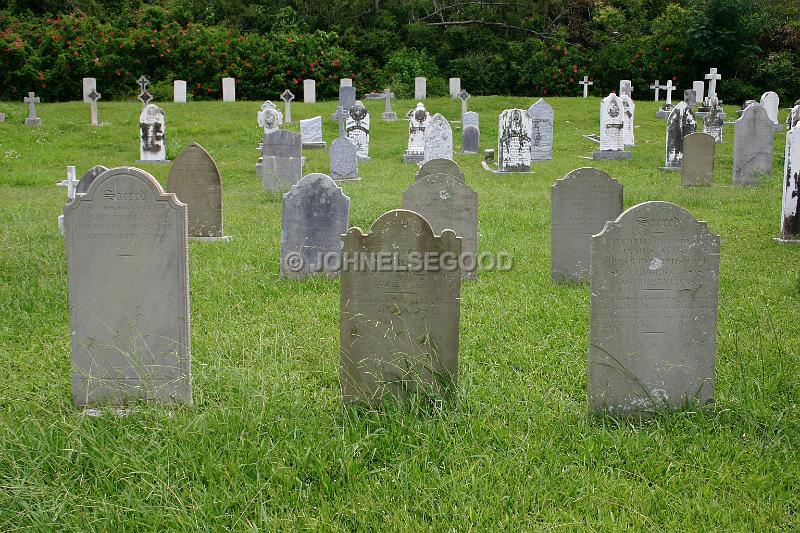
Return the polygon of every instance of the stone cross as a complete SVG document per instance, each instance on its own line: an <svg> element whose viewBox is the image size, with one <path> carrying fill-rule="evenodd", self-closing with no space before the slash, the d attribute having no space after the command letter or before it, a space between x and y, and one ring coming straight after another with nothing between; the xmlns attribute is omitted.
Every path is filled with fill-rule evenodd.
<svg viewBox="0 0 800 533"><path fill-rule="evenodd" d="M584 76L583 80L582 80L578 82L579 84L583 85L583 98L588 98L588 94L589 86L594 84L593 83L593 82L589 80L588 76Z"/></svg>
<svg viewBox="0 0 800 533"><path fill-rule="evenodd" d="M101 99L101 94L96 91L96 89L92 89L92 91L86 96L90 99L91 113L91 125L95 126L99 125L98 119L97 104L97 100Z"/></svg>
<svg viewBox="0 0 800 533"><path fill-rule="evenodd" d="M142 93L146 92L150 82L149 81L143 74L137 81L140 87L140 92Z"/></svg>
<svg viewBox="0 0 800 533"><path fill-rule="evenodd" d="M349 112L345 110L343 106L339 106L336 113L334 114L334 118L338 121L339 129L339 137L346 137L345 128L345 119L349 116Z"/></svg>
<svg viewBox="0 0 800 533"><path fill-rule="evenodd" d="M391 100L392 95L390 89L386 88L388 89L385 89L381 98L384 99L385 103L385 107L384 112L387 113L392 113Z"/></svg>
<svg viewBox="0 0 800 533"><path fill-rule="evenodd" d="M67 166L67 178L57 183L57 186L64 187L68 190L67 191L68 199L71 200L75 198L77 186L79 182L76 178L76 166Z"/></svg>
<svg viewBox="0 0 800 533"><path fill-rule="evenodd" d="M717 73L717 68L711 68L708 74L706 74L704 78L709 81L708 93L707 94L709 100L716 96L716 82L721 79L721 75Z"/></svg>
<svg viewBox="0 0 800 533"><path fill-rule="evenodd" d="M672 84L672 79L668 80L667 85L660 88L666 89L667 93L666 100L666 104L668 105L672 104L672 92L678 88Z"/></svg>
<svg viewBox="0 0 800 533"><path fill-rule="evenodd" d="M32 121L32 122L37 120L35 104L40 103L40 98L35 96L35 92L29 92L27 97L24 98L24 102L28 104L29 110L28 120Z"/></svg>
<svg viewBox="0 0 800 533"><path fill-rule="evenodd" d="M146 107L153 99L152 95L148 92L145 89L138 97L138 98L142 103Z"/></svg>
<svg viewBox="0 0 800 533"><path fill-rule="evenodd" d="M458 93L457 97L461 102L461 119L463 123L463 117L466 112L467 114L467 101L470 97L470 94L466 90L463 89Z"/></svg>
<svg viewBox="0 0 800 533"><path fill-rule="evenodd" d="M284 120L287 124L292 122L291 111L291 101L294 100L295 96L288 88L280 96L284 103Z"/></svg>
<svg viewBox="0 0 800 533"><path fill-rule="evenodd" d="M649 86L650 89L655 91L655 94L654 101L659 101L660 99L660 89L664 89L667 87L660 85L660 80L656 79L653 84Z"/></svg>
<svg viewBox="0 0 800 533"><path fill-rule="evenodd" d="M624 95L631 97L634 89L630 80L622 80L620 83L620 97Z"/></svg>

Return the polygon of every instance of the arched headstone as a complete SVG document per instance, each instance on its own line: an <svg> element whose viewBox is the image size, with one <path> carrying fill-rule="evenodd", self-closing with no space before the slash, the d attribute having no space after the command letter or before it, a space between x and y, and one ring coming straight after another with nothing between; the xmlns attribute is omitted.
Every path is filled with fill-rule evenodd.
<svg viewBox="0 0 800 533"><path fill-rule="evenodd" d="M188 215L188 237L207 240L224 239L222 189L221 180L217 165L205 149L197 143L193 143L181 152L175 160L167 177L167 190L177 196L179 200L187 205Z"/></svg>

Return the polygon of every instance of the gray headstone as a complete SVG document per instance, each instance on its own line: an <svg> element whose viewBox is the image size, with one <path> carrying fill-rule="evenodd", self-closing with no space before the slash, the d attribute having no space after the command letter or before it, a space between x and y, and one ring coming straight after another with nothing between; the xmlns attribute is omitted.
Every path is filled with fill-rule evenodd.
<svg viewBox="0 0 800 533"><path fill-rule="evenodd" d="M298 182L302 176L303 161L300 135L287 130L274 130L264 135L262 143L262 156L256 166L256 173L263 178L264 192L288 192L292 185Z"/></svg>
<svg viewBox="0 0 800 533"><path fill-rule="evenodd" d="M451 174L428 174L417 179L403 194L403 208L421 214L428 222L436 235L447 229L453 230L462 240L461 272L464 279L476 279L478 224L477 212L478 206L478 194L464 183L462 178Z"/></svg>
<svg viewBox="0 0 800 533"><path fill-rule="evenodd" d="M154 104L148 104L142 109L139 120L140 126L140 162L166 162L165 119L165 114L163 110Z"/></svg>
<svg viewBox="0 0 800 533"><path fill-rule="evenodd" d="M463 182L465 181L464 176L457 163L451 159L440 158L427 161L420 166L415 179L418 180L426 176L436 174L445 174L455 176L458 180Z"/></svg>
<svg viewBox="0 0 800 533"><path fill-rule="evenodd" d="M782 205L781 228L781 241L800 242L800 125L795 125L792 129L788 130L786 136Z"/></svg>
<svg viewBox="0 0 800 533"><path fill-rule="evenodd" d="M40 98L36 96L34 92L29 92L28 96L24 97L23 101L28 105L28 117L24 121L24 125L29 126L37 126L41 125L42 121L37 115L36 110L36 104L40 102Z"/></svg>
<svg viewBox="0 0 800 533"><path fill-rule="evenodd" d="M450 229L436 237L428 222L419 214L404 210L395 210L385 214L375 221L366 236L360 228L351 228L342 238L343 265L347 259L359 267L342 268L340 275L340 382L345 403L363 403L374 405L390 399L402 401L414 395L432 398L450 393L457 383L461 274L456 263L442 267L446 257L459 257L462 249L461 240ZM387 262L398 264L395 268L380 267ZM430 257L430 262L419 261L420 257ZM442 260L434 265L433 257Z"/></svg>
<svg viewBox="0 0 800 533"><path fill-rule="evenodd" d="M761 178L771 175L772 170L774 130L774 125L763 106L757 103L745 109L741 117L734 122L734 149L733 172L733 186L746 186L758 184Z"/></svg>
<svg viewBox="0 0 800 533"><path fill-rule="evenodd" d="M105 166L97 165L92 168L83 175L77 185L76 190L75 189L76 194L85 194L91 184L99 175L108 170Z"/></svg>
<svg viewBox="0 0 800 533"><path fill-rule="evenodd" d="M684 97L683 101L691 108L695 107L697 103L697 98L696 93L694 89L684 90Z"/></svg>
<svg viewBox="0 0 800 533"><path fill-rule="evenodd" d="M282 277L300 279L315 275L336 275L341 263L341 237L348 229L350 200L329 176L315 172L304 177L283 196L283 205L281 229L281 257L280 272Z"/></svg>
<svg viewBox="0 0 800 533"><path fill-rule="evenodd" d="M601 170L593 168L579 168L571 172L551 186L551 274L554 282L580 282L590 279L591 259L591 240L593 235L600 233L606 222L617 218L623 209L623 185Z"/></svg>
<svg viewBox="0 0 800 533"><path fill-rule="evenodd" d="M682 186L709 186L713 185L713 176L715 145L714 138L709 134L699 133L692 133L684 137L682 172Z"/></svg>
<svg viewBox="0 0 800 533"><path fill-rule="evenodd" d="M450 124L441 114L437 113L430 120L425 128L423 136L424 144L424 154L423 161L440 158L453 159L453 145L452 130Z"/></svg>
<svg viewBox="0 0 800 533"><path fill-rule="evenodd" d="M518 109L506 109L499 115L498 142L498 172L529 172L531 167L531 133L533 128L531 118L526 110Z"/></svg>
<svg viewBox="0 0 800 533"><path fill-rule="evenodd" d="M342 107L346 111L352 107L356 100L356 91L355 87L351 86L340 86L339 93L339 107Z"/></svg>
<svg viewBox="0 0 800 533"><path fill-rule="evenodd" d="M167 191L175 194L181 202L187 205L188 217L188 237L213 238L219 238L224 237L223 226L223 210L221 178L215 162L204 148L196 143L194 143L181 152L175 160L167 178Z"/></svg>
<svg viewBox="0 0 800 533"><path fill-rule="evenodd" d="M531 161L552 160L554 113L553 108L546 102L542 99L540 99L530 107L527 112L531 120L532 133L531 134Z"/></svg>
<svg viewBox="0 0 800 533"><path fill-rule="evenodd" d="M723 137L723 129L725 116L717 99L715 97L710 103L708 114L703 118L703 133L706 133L714 137L716 144L721 144Z"/></svg>
<svg viewBox="0 0 800 533"><path fill-rule="evenodd" d="M335 180L358 180L358 161L357 146L348 137L338 137L332 142L329 156L330 162L330 170L331 178Z"/></svg>
<svg viewBox="0 0 800 533"><path fill-rule="evenodd" d="M480 128L479 119L479 113L472 111L468 111L463 114L462 119L462 126L465 128L469 126L473 126L479 129Z"/></svg>
<svg viewBox="0 0 800 533"><path fill-rule="evenodd" d="M138 400L191 404L191 356L189 329L189 292L186 206L172 194L166 194L156 179L144 171L126 167L111 169L95 179L86 194L77 195L64 209L70 316L73 400L80 407L104 404L119 405Z"/></svg>
<svg viewBox="0 0 800 533"><path fill-rule="evenodd" d="M316 103L316 81L313 79L305 79L303 82L303 91L304 103L311 104Z"/></svg>
<svg viewBox="0 0 800 533"><path fill-rule="evenodd" d="M697 103L701 103L704 102L705 93L705 86L704 81L693 81L692 87L695 92L695 98Z"/></svg>
<svg viewBox="0 0 800 533"><path fill-rule="evenodd" d="M672 110L667 121L665 151L665 163L664 170L680 171L682 165L684 145L684 137L696 131L696 121L693 113L688 105L683 101L676 105Z"/></svg>
<svg viewBox="0 0 800 533"><path fill-rule="evenodd" d="M588 402L590 412L618 416L643 415L695 406L706 407L714 402L717 307L720 239L709 231L706 222L699 222L683 208L667 202L645 202L625 211L614 221L608 222L602 232L592 238L592 275L590 285L590 326L589 341Z"/></svg>
<svg viewBox="0 0 800 533"><path fill-rule="evenodd" d="M462 135L462 153L467 154L477 154L480 150L480 130L475 126L470 125L464 127Z"/></svg>
<svg viewBox="0 0 800 533"><path fill-rule="evenodd" d="M302 145L304 149L325 149L327 145L323 140L322 121L322 116L317 116L312 118L300 120L300 132Z"/></svg>

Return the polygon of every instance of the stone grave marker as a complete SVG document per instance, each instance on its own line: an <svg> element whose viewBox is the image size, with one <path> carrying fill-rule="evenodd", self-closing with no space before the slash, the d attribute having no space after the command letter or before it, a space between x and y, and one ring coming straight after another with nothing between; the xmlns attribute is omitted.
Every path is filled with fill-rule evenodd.
<svg viewBox="0 0 800 533"><path fill-rule="evenodd" d="M28 117L24 121L24 125L29 126L37 126L41 125L42 121L36 114L36 104L40 102L40 98L35 96L35 92L29 92L27 97L24 97L24 101L28 106Z"/></svg>
<svg viewBox="0 0 800 533"><path fill-rule="evenodd" d="M427 221L419 214L405 210L387 212L376 220L366 236L360 228L351 228L342 238L343 267L350 261L359 267L343 268L340 273L340 381L344 402L377 405L386 400L404 401L415 395L433 399L450 395L457 382L461 275L456 262L455 268L444 258L461 256L462 242L451 229L436 237ZM437 257L438 262L429 261L426 268L417 268L420 257ZM385 269L386 258L398 267Z"/></svg>
<svg viewBox="0 0 800 533"><path fill-rule="evenodd" d="M480 130L474 126L467 126L463 128L462 139L462 154L469 155L474 155L480 152Z"/></svg>
<svg viewBox="0 0 800 533"><path fill-rule="evenodd" d="M467 101L470 97L470 94L465 90L461 90L456 97L460 101L461 105L461 115L462 125L464 120L464 116L468 113L468 108Z"/></svg>
<svg viewBox="0 0 800 533"><path fill-rule="evenodd" d="M635 102L628 96L624 95L620 97L623 105L623 143L624 147L631 147L635 146Z"/></svg>
<svg viewBox="0 0 800 533"><path fill-rule="evenodd" d="M533 128L531 118L527 110L517 109L506 109L499 115L498 138L498 149L497 153L498 167L497 172L505 173L510 172L530 172L531 166L531 135Z"/></svg>
<svg viewBox="0 0 800 533"><path fill-rule="evenodd" d="M355 87L351 86L341 86L339 90L339 107L344 108L346 112L353 106L356 100L356 91Z"/></svg>
<svg viewBox="0 0 800 533"><path fill-rule="evenodd" d="M787 126L787 130L791 129L798 124L800 124L800 104L796 104L788 113L786 122Z"/></svg>
<svg viewBox="0 0 800 533"><path fill-rule="evenodd" d="M90 104L91 119L91 125L96 126L100 125L98 118L97 101L101 98L101 94L96 91L97 90L92 90L88 96Z"/></svg>
<svg viewBox="0 0 800 533"><path fill-rule="evenodd" d="M660 91L661 89L665 89L666 87L662 85L660 85L660 80L656 79L653 84L649 86L650 90L654 90L654 101L659 101L660 99Z"/></svg>
<svg viewBox="0 0 800 533"><path fill-rule="evenodd" d="M709 101L713 98L717 97L716 91L716 87L717 81L721 80L721 76L718 72L717 68L710 68L709 73L704 76L704 79L709 80L707 95Z"/></svg>
<svg viewBox="0 0 800 533"><path fill-rule="evenodd" d="M352 180L359 180L358 171L358 149L354 142L345 136L339 136L332 142L329 157L331 178L337 181Z"/></svg>
<svg viewBox="0 0 800 533"><path fill-rule="evenodd" d="M423 138L424 143L423 162L438 158L442 158L453 159L453 145L452 130L450 124L441 114L437 113L431 118L424 131Z"/></svg>
<svg viewBox="0 0 800 533"><path fill-rule="evenodd" d="M589 279L591 272L591 248L592 236L601 232L606 222L617 218L623 209L623 185L601 170L593 168L579 168L571 172L551 186L551 273L553 281L559 283L581 282Z"/></svg>
<svg viewBox="0 0 800 533"><path fill-rule="evenodd" d="M403 192L403 208L421 214L429 224L436 235L448 229L455 231L456 235L462 239L461 272L464 279L477 279L478 195L474 190L464 183L463 178L449 173L419 175L416 181Z"/></svg>
<svg viewBox="0 0 800 533"><path fill-rule="evenodd" d="M705 86L704 81L693 81L692 87L695 92L696 103L699 104L704 102L704 96Z"/></svg>
<svg viewBox="0 0 800 533"><path fill-rule="evenodd" d="M392 94L389 88L384 90L382 97L385 103L385 107L384 111L381 116L383 121L390 121L392 122L397 120L397 115L392 109L391 102Z"/></svg>
<svg viewBox="0 0 800 533"><path fill-rule="evenodd" d="M227 77L222 79L222 86L223 102L236 102L236 79L231 77Z"/></svg>
<svg viewBox="0 0 800 533"><path fill-rule="evenodd" d="M187 103L187 82L184 80L174 80L173 85L173 98L175 103Z"/></svg>
<svg viewBox="0 0 800 533"><path fill-rule="evenodd" d="M464 183L465 177L458 164L451 159L440 158L438 159L432 159L423 163L420 167L416 175L415 179L418 180L426 176L437 174L444 174L453 176Z"/></svg>
<svg viewBox="0 0 800 533"><path fill-rule="evenodd" d="M352 78L341 78L340 81L340 87L352 87L353 83Z"/></svg>
<svg viewBox="0 0 800 533"><path fill-rule="evenodd" d="M186 206L173 195L165 193L156 179L142 170L123 167L110 170L96 178L85 194L78 195L64 207L64 217L70 317L72 374L72 396L76 406L121 405L136 401L152 401L168 404L191 404L191 354Z"/></svg>
<svg viewBox="0 0 800 533"><path fill-rule="evenodd" d="M283 195L283 203L281 229L281 256L280 273L281 277L295 279L304 279L310 276L321 275L336 276L341 264L341 239L348 229L350 200L329 176L319 173L313 173L305 176Z"/></svg>
<svg viewBox="0 0 800 533"><path fill-rule="evenodd" d="M479 119L479 113L472 111L466 111L462 116L462 123L463 127L473 126L479 129L480 128Z"/></svg>
<svg viewBox="0 0 800 533"><path fill-rule="evenodd" d="M459 93L461 92L461 78L449 78L449 93L452 98L457 98Z"/></svg>
<svg viewBox="0 0 800 533"><path fill-rule="evenodd" d="M684 137L695 132L696 128L696 121L691 108L683 101L674 107L667 121L665 149L665 164L662 170L669 171L680 171L682 165L684 145Z"/></svg>
<svg viewBox="0 0 800 533"><path fill-rule="evenodd" d="M138 78L137 83L140 88L140 93L138 98L141 102L143 106L147 106L153 99L153 97L147 90L150 82L146 76L143 75Z"/></svg>
<svg viewBox="0 0 800 533"><path fill-rule="evenodd" d="M773 122L775 131L782 131L782 126L778 120L780 100L778 94L772 91L768 91L761 96L760 103L765 109L769 117Z"/></svg>
<svg viewBox="0 0 800 533"><path fill-rule="evenodd" d="M632 93L634 89L630 80L620 80L619 94L620 98L627 96L627 97L632 99Z"/></svg>
<svg viewBox="0 0 800 533"><path fill-rule="evenodd" d="M714 97L710 103L709 110L703 120L703 133L706 133L712 136L715 140L715 144L721 144L723 136L724 115L717 99Z"/></svg>
<svg viewBox="0 0 800 533"><path fill-rule="evenodd" d="M746 186L757 185L762 178L770 175L772 171L774 129L774 125L763 106L757 103L744 110L741 117L734 122L733 186Z"/></svg>
<svg viewBox="0 0 800 533"><path fill-rule="evenodd" d="M690 108L694 108L697 104L697 98L696 93L694 89L688 89L684 91L684 96L683 100Z"/></svg>
<svg viewBox="0 0 800 533"><path fill-rule="evenodd" d="M265 134L278 129L283 122L283 115L271 101L265 101L257 114L257 120L258 124L263 130Z"/></svg>
<svg viewBox="0 0 800 533"><path fill-rule="evenodd" d="M204 148L197 143L193 143L181 152L175 160L167 177L167 191L174 193L181 202L187 205L188 219L188 237L205 241L228 240L223 231L223 208L221 179L216 163Z"/></svg>
<svg viewBox="0 0 800 533"><path fill-rule="evenodd" d="M76 178L76 170L75 166L67 166L67 178L57 183L57 186L66 188L68 201L74 199L77 193L77 187L80 183ZM63 214L58 216L58 226L62 236L64 233L64 224L63 220L64 218Z"/></svg>
<svg viewBox="0 0 800 533"><path fill-rule="evenodd" d="M345 129L346 135L357 147L359 160L364 161L369 160L370 122L370 116L368 111L363 103L359 101L351 106L346 116Z"/></svg>
<svg viewBox="0 0 800 533"><path fill-rule="evenodd" d="M410 110L406 115L409 125L409 136L406 150L403 156L403 163L419 163L423 161L424 157L424 132L430 120L429 114L425 108L423 103L419 102L414 109Z"/></svg>
<svg viewBox="0 0 800 533"><path fill-rule="evenodd" d="M542 99L540 99L528 108L527 113L531 121L531 160L534 161L552 160L554 116L553 108L546 102Z"/></svg>
<svg viewBox="0 0 800 533"><path fill-rule="evenodd" d="M153 104L148 104L142 110L140 114L140 158L139 162L148 162L163 163L167 162L166 155L166 143L165 139L166 129L165 113L161 108Z"/></svg>
<svg viewBox="0 0 800 533"><path fill-rule="evenodd" d="M720 239L709 231L706 223L697 221L690 213L675 204L651 201L636 205L605 225L604 230L592 238L592 275L590 285L590 320L588 370L588 405L590 413L617 416L648 416L658 412L713 405L714 400L717 309Z"/></svg>
<svg viewBox="0 0 800 533"><path fill-rule="evenodd" d="M800 243L800 125L796 125L787 131L786 138L783 183L781 229L781 235L778 241Z"/></svg>
<svg viewBox="0 0 800 533"><path fill-rule="evenodd" d="M589 86L593 85L593 81L589 81L589 77L585 75L582 80L577 83L583 86L583 98L588 98L588 96Z"/></svg>
<svg viewBox="0 0 800 533"><path fill-rule="evenodd" d="M304 79L303 82L303 95L304 103L309 104L316 103L316 80L312 79Z"/></svg>
<svg viewBox="0 0 800 533"><path fill-rule="evenodd" d="M699 132L686 135L683 140L683 159L681 171L682 173L682 185L686 187L691 186L709 186L713 185L713 174L714 164L715 142L714 137L708 134Z"/></svg>
<svg viewBox="0 0 800 533"><path fill-rule="evenodd" d="M596 160L605 160L609 159L618 160L624 160L631 159L632 153L624 151L624 138L623 134L624 124L624 106L622 100L613 93L611 93L601 102L600 115L600 125L599 150L593 153L592 158Z"/></svg>
<svg viewBox="0 0 800 533"><path fill-rule="evenodd" d="M294 100L295 96L288 88L280 96L284 104L284 119L286 123L292 123L291 110L291 102Z"/></svg>
<svg viewBox="0 0 800 533"><path fill-rule="evenodd" d="M662 86L661 88L666 90L667 95L666 96L665 102L660 109L656 113L657 118L666 119L675 107L672 103L672 93L677 87L673 85L671 78L668 82L666 86Z"/></svg>
<svg viewBox="0 0 800 533"><path fill-rule="evenodd" d="M85 194L93 181L101 174L109 169L107 167L100 165L96 165L89 170L82 176L77 184L76 190L76 194Z"/></svg>
<svg viewBox="0 0 800 533"><path fill-rule="evenodd" d="M97 85L96 78L91 78L87 77L82 79L82 95L84 103L90 103L89 95L92 91L96 91Z"/></svg>
<svg viewBox="0 0 800 533"><path fill-rule="evenodd" d="M425 77L415 77L415 87L414 98L418 100L422 100L426 99L426 83L427 81Z"/></svg>
<svg viewBox="0 0 800 533"><path fill-rule="evenodd" d="M264 135L261 151L262 155L256 166L256 172L263 180L263 187L265 192L276 192L285 193L296 183L301 179L304 160L302 156L302 144L300 135L287 130L274 130Z"/></svg>
<svg viewBox="0 0 800 533"><path fill-rule="evenodd" d="M301 140L303 149L327 149L327 143L323 140L322 121L322 116L317 116L312 118L300 120L300 126Z"/></svg>

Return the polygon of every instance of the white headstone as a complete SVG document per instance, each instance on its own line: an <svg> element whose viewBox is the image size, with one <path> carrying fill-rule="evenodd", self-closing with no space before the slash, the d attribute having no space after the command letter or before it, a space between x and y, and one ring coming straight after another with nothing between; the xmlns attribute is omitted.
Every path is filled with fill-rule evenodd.
<svg viewBox="0 0 800 533"><path fill-rule="evenodd" d="M716 97L716 87L717 81L721 80L721 75L717 73L717 68L711 68L708 74L705 75L705 79L710 81L709 82L707 97L710 99Z"/></svg>
<svg viewBox="0 0 800 533"><path fill-rule="evenodd" d="M419 102L414 109L410 110L406 116L409 123L409 133L407 149L403 157L403 163L418 163L423 161L425 144L424 141L424 132L430 120L430 117L422 102Z"/></svg>
<svg viewBox="0 0 800 533"><path fill-rule="evenodd" d="M426 98L426 83L427 81L425 77L415 77L415 94L414 98L419 100Z"/></svg>
<svg viewBox="0 0 800 533"><path fill-rule="evenodd" d="M620 151L624 150L624 140L623 136L624 122L624 107L621 99L612 92L601 102L600 139L600 151Z"/></svg>
<svg viewBox="0 0 800 533"><path fill-rule="evenodd" d="M424 156L423 161L440 158L453 159L453 145L452 130L450 124L441 114L437 113L431 118L424 131Z"/></svg>
<svg viewBox="0 0 800 533"><path fill-rule="evenodd" d="M165 114L163 110L154 104L149 104L142 109L140 116L140 162L166 162L165 118Z"/></svg>
<svg viewBox="0 0 800 533"><path fill-rule="evenodd" d="M692 88L696 94L696 101L699 105L704 102L704 97L705 85L703 81L693 81Z"/></svg>
<svg viewBox="0 0 800 533"><path fill-rule="evenodd" d="M346 135L356 146L359 160L369 160L370 124L370 116L368 111L361 101L357 101L350 108L346 115L345 129Z"/></svg>
<svg viewBox="0 0 800 533"><path fill-rule="evenodd" d="M634 122L635 124L635 102L628 96L624 94L621 98L623 105L623 138L624 146L631 147L635 145Z"/></svg>
<svg viewBox="0 0 800 533"><path fill-rule="evenodd" d="M283 122L283 115L271 101L265 101L257 114L257 120L258 124L263 130L265 134L278 129Z"/></svg>
<svg viewBox="0 0 800 533"><path fill-rule="evenodd" d="M322 120L322 116L317 116L308 119L300 120L300 125L301 141L304 149L311 148L324 148L326 144L323 139Z"/></svg>
<svg viewBox="0 0 800 533"><path fill-rule="evenodd" d="M97 86L96 79L94 78L82 78L83 98L83 102L87 103L91 102L88 96L91 92L96 90Z"/></svg>
<svg viewBox="0 0 800 533"><path fill-rule="evenodd" d="M760 102L767 112L768 116L776 126L779 125L778 119L779 105L780 102L778 94L772 91L764 93L761 97Z"/></svg>
<svg viewBox="0 0 800 533"><path fill-rule="evenodd" d="M341 78L340 81L340 87L352 87L353 83L351 78Z"/></svg>
<svg viewBox="0 0 800 533"><path fill-rule="evenodd" d="M222 79L223 102L236 102L236 89L235 78L228 77Z"/></svg>
<svg viewBox="0 0 800 533"><path fill-rule="evenodd" d="M498 138L498 172L529 172L531 167L531 135L533 128L531 117L526 110L516 109L506 109L499 115Z"/></svg>
<svg viewBox="0 0 800 533"><path fill-rule="evenodd" d="M173 82L174 102L177 103L186 103L187 99L187 82L183 80L176 80Z"/></svg>
<svg viewBox="0 0 800 533"><path fill-rule="evenodd" d="M452 98L457 98L457 97L461 90L461 78L449 78L449 93Z"/></svg>
<svg viewBox="0 0 800 533"><path fill-rule="evenodd" d="M312 79L305 79L303 82L303 93L304 103L309 104L316 103L316 80Z"/></svg>
<svg viewBox="0 0 800 533"><path fill-rule="evenodd" d="M796 125L786 133L782 205L781 228L781 240L800 243L800 125Z"/></svg>

